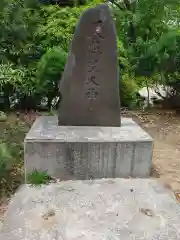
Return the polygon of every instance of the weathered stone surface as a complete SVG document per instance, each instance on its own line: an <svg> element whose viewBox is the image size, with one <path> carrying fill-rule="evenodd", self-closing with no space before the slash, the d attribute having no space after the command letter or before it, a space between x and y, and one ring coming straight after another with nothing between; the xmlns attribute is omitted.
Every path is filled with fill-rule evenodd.
<svg viewBox="0 0 180 240"><path fill-rule="evenodd" d="M59 115L59 125L80 126L120 126L120 110L119 87L119 77L117 59L116 34L113 20L110 14L109 7L105 4L101 4L94 8L88 10L84 12L77 26L70 50L67 62L60 85L60 90L62 99L61 101Z"/></svg>
<svg viewBox="0 0 180 240"><path fill-rule="evenodd" d="M81 180L98 178L125 177L148 177L151 171L152 161L152 138L140 127L131 119L126 118L122 118L122 123L121 127L73 126L58 126L58 120L56 116L45 116L37 119L25 139L25 170L26 174L30 172L35 168L39 170L47 170L50 175L57 178L66 179L81 179Z"/></svg>
<svg viewBox="0 0 180 240"><path fill-rule="evenodd" d="M0 239L5 240L65 240L94 240L109 239L116 240L120 239L125 240L180 240L180 206L171 194L154 180L144 179L103 179L94 181L68 181L35 188L24 185L12 200L0 235Z"/></svg>

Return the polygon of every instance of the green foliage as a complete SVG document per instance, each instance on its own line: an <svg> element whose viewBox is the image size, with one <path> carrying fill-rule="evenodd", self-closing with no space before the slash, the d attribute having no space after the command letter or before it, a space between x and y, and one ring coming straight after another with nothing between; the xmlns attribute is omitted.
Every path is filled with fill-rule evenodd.
<svg viewBox="0 0 180 240"><path fill-rule="evenodd" d="M7 63L5 64L0 64L0 92L3 102L4 108L9 108L10 103L9 102L9 97L13 95L13 93L17 87L21 82L24 75L24 72L19 69L14 67L13 64Z"/></svg>
<svg viewBox="0 0 180 240"><path fill-rule="evenodd" d="M9 61L18 64L23 62L23 65L27 64L30 56L35 54L36 45L32 43L37 41L36 29L39 21L38 10L39 9L38 0L1 0L0 15L0 30L1 34L0 39L0 61L6 62Z"/></svg>
<svg viewBox="0 0 180 240"><path fill-rule="evenodd" d="M156 0L150 1L145 0L135 1L124 0L120 1L113 1L113 12L115 17L116 23L117 28L118 38L122 43L126 50L126 54L127 62L129 62L131 67L129 70L140 76L150 77L151 76L158 71L169 71L169 63L172 62L172 58L175 58L175 51L177 51L177 44L176 40L178 31L178 24L171 24L174 22L180 20L177 12L180 6L178 0L173 1L165 0Z"/></svg>
<svg viewBox="0 0 180 240"><path fill-rule="evenodd" d="M47 96L50 106L53 99L53 98L59 95L59 83L61 78L62 72L63 72L66 60L66 54L61 48L55 47L53 48L48 50L41 58L38 64L37 69L37 81L38 79L37 85L39 93L42 96Z"/></svg>
<svg viewBox="0 0 180 240"><path fill-rule="evenodd" d="M0 88L2 92L3 90L6 95L6 93L8 94L14 90L17 86L21 84L22 80L23 79L25 75L24 76L24 71L25 69L16 68L13 64L8 63L6 64L0 64Z"/></svg>
<svg viewBox="0 0 180 240"><path fill-rule="evenodd" d="M35 95L36 91L35 88L33 75L37 60L43 52L42 47L40 43L40 36L37 31L38 27L41 22L40 20L39 13L40 9L38 0L2 0L0 4L0 33L1 31L0 40L0 94L4 99L4 105L0 107L6 108L10 108L10 98L14 96L20 99L30 95Z"/></svg>
<svg viewBox="0 0 180 240"><path fill-rule="evenodd" d="M9 98L15 95L18 100L19 98L19 101L27 96L35 96L37 92L37 82L35 78L35 69L30 69L22 67L17 68L15 65L8 63L4 64L0 64L0 92L1 94L4 98L4 103L7 109L11 106L10 105Z"/></svg>
<svg viewBox="0 0 180 240"><path fill-rule="evenodd" d="M124 46L123 42L119 39L117 39L118 56L119 65L122 73L123 71L124 73L124 69L127 73L128 69L130 71L131 68L127 53L127 51Z"/></svg>
<svg viewBox="0 0 180 240"><path fill-rule="evenodd" d="M49 175L48 176L47 172L43 171L45 172L42 171L42 172L35 169L35 170L31 172L28 176L28 183L33 185L37 185L48 184L51 179Z"/></svg>
<svg viewBox="0 0 180 240"><path fill-rule="evenodd" d="M85 7L79 7L81 8L76 7L72 8L66 7L68 8L61 8L57 5L53 6L49 6L45 8L44 9L44 14L46 18L46 20L45 24L40 27L40 35L41 33L43 40L44 38L43 44L47 49L52 47L55 46L59 46L66 51L68 51L68 47L71 39L74 32L77 20L84 8Z"/></svg>
<svg viewBox="0 0 180 240"><path fill-rule="evenodd" d="M66 7L64 8L57 5L55 5L44 7L42 13L45 20L44 24L41 25L39 29L40 35L41 35L43 39L42 43L46 49L51 48L54 46L58 46L60 47L66 52L68 51L69 45L75 30L77 22L84 11L90 7L92 7L103 1L101 0L95 0L91 1L87 1L87 4L80 6L76 6L72 8L70 7Z"/></svg>
<svg viewBox="0 0 180 240"><path fill-rule="evenodd" d="M125 73L122 77L120 81L120 89L121 105L125 107L127 107L134 108L136 105L137 104L136 99L136 94L138 90L138 87L135 78L133 76L129 76L128 73Z"/></svg>

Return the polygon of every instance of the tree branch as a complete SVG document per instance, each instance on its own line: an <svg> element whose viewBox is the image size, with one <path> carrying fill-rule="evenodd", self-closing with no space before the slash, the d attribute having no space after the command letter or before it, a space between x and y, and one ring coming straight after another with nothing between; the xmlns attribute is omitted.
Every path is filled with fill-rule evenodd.
<svg viewBox="0 0 180 240"><path fill-rule="evenodd" d="M120 9L120 10L124 11L124 9L121 5L116 2L114 1L116 0L107 0L110 2Z"/></svg>

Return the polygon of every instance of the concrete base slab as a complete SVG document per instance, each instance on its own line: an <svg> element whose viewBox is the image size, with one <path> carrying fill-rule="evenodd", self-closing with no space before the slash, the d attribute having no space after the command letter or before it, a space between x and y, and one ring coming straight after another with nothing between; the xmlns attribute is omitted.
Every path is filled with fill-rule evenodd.
<svg viewBox="0 0 180 240"><path fill-rule="evenodd" d="M51 239L60 240L92 240L111 239L116 240L120 239L125 240L180 240L180 206L171 194L154 180L144 179L100 179L102 180L78 181L67 181L40 187L32 187L25 185L19 190L12 200L0 235L0 239L7 240L53 240Z"/></svg>
<svg viewBox="0 0 180 240"><path fill-rule="evenodd" d="M25 167L26 175L34 169L42 171L47 170L50 175L56 178L67 179L81 179L79 180L102 178L127 177L146 177L150 174L152 162L152 138L131 119L126 118L122 118L122 127L104 127L58 126L58 118L54 116L45 116L37 119L25 139Z"/></svg>

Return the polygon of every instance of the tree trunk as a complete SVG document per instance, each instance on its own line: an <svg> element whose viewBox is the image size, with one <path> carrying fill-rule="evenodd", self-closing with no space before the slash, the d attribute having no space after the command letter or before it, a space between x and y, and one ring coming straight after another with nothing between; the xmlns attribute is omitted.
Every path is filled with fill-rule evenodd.
<svg viewBox="0 0 180 240"><path fill-rule="evenodd" d="M150 96L149 91L148 80L146 78L146 85L148 96L148 108L150 108Z"/></svg>
<svg viewBox="0 0 180 240"><path fill-rule="evenodd" d="M51 111L51 107L52 99L54 99L50 96L48 96L48 104L47 102L48 107L48 111Z"/></svg>

